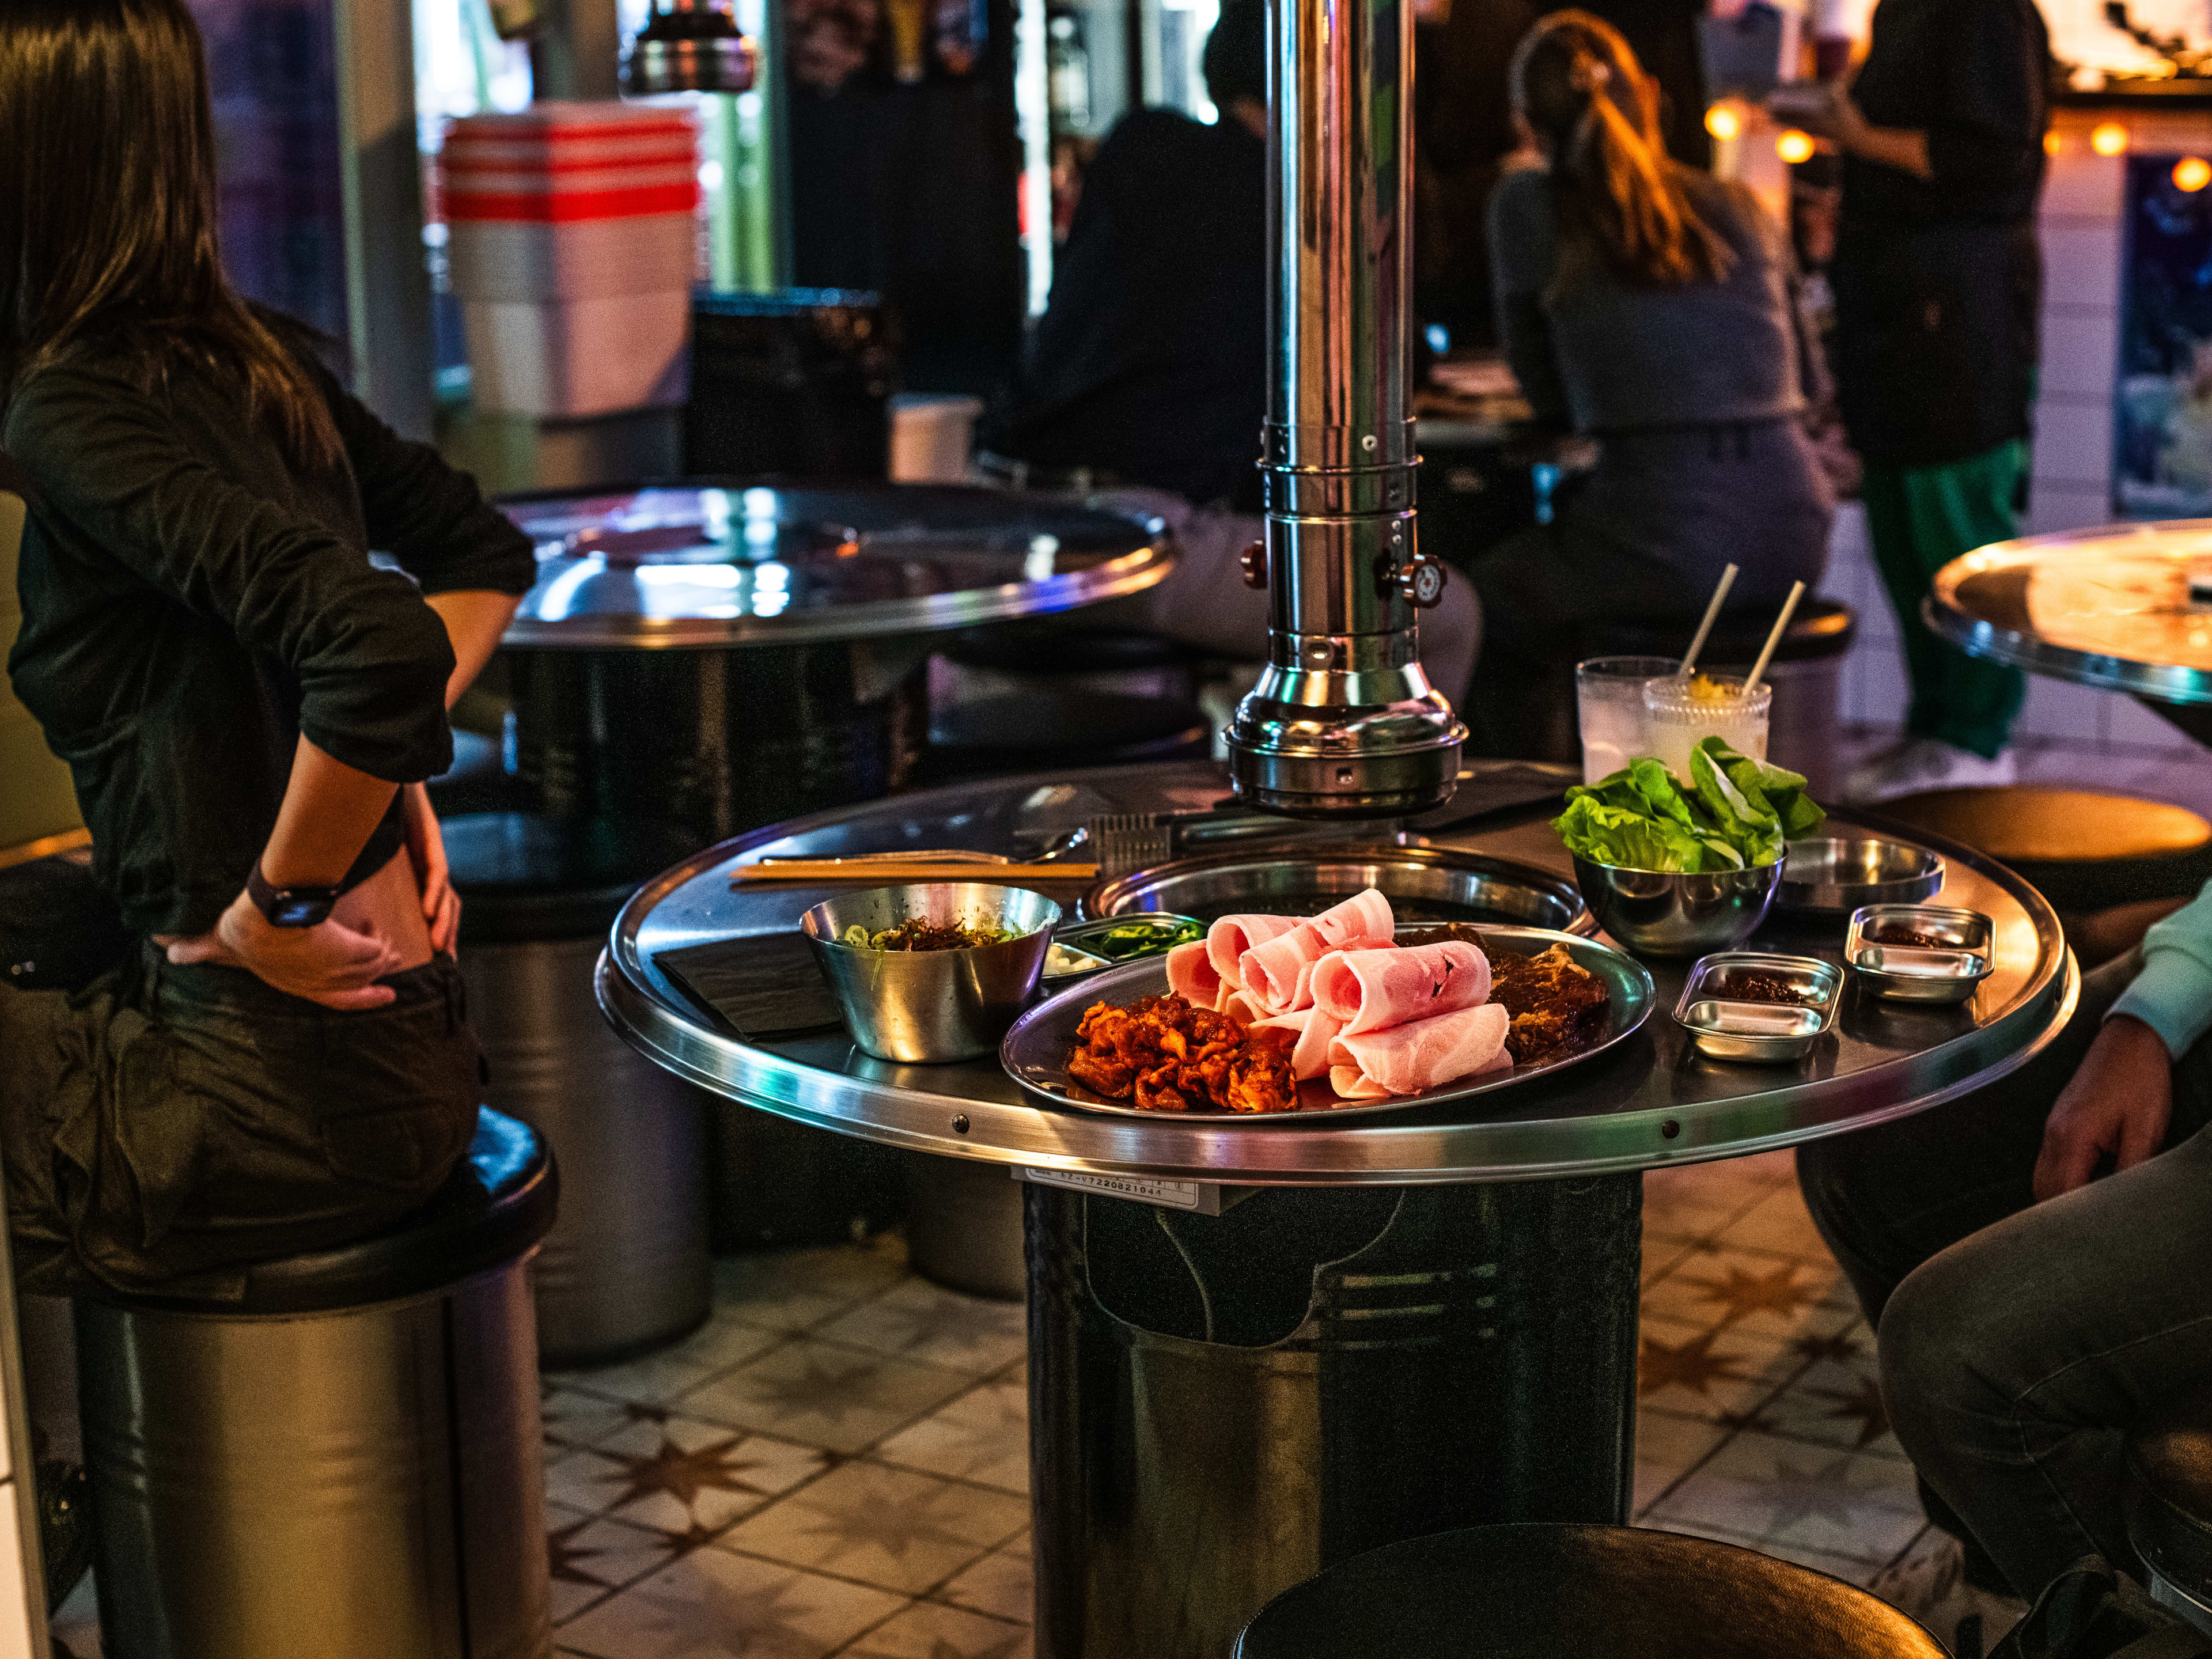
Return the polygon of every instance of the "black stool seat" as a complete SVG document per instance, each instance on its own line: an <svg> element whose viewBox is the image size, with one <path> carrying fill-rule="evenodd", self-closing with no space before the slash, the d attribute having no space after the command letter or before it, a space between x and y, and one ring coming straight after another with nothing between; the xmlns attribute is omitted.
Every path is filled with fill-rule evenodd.
<svg viewBox="0 0 2212 1659"><path fill-rule="evenodd" d="M1607 1659L1943 1659L1944 1650L1920 1626L1875 1597L1824 1575L1747 1550L1686 1535L1624 1527L1530 1523L1464 1529L1401 1542L1353 1557L1279 1595L1243 1628L1234 1659L1548 1659L1602 1655Z"/></svg>
<svg viewBox="0 0 2212 1659"><path fill-rule="evenodd" d="M1693 634L1698 619L1695 613L1668 618L1640 617L1588 623L1578 633L1575 659L1600 655L1649 655L1680 657ZM1838 600L1808 597L1801 602L1771 659L1782 663L1823 660L1847 654L1856 636L1856 617L1850 607ZM1776 605L1724 611L1700 653L1700 661L1717 669L1754 662L1774 622Z"/></svg>
<svg viewBox="0 0 2212 1659"><path fill-rule="evenodd" d="M522 1121L486 1108L479 1108L477 1127L470 1150L432 1200L404 1223L386 1232L334 1248L254 1265L247 1272L244 1299L216 1294L190 1278L173 1281L150 1293L91 1292L92 1298L130 1310L242 1315L296 1315L333 1311L422 1295L515 1260L541 1239L555 1220L558 1182L552 1160L543 1140Z"/></svg>
<svg viewBox="0 0 2212 1659"><path fill-rule="evenodd" d="M2130 1480L2127 1504L2130 1540L2154 1575L2200 1603L2212 1602L2212 1388L2173 1400L2134 1427L2126 1443Z"/></svg>

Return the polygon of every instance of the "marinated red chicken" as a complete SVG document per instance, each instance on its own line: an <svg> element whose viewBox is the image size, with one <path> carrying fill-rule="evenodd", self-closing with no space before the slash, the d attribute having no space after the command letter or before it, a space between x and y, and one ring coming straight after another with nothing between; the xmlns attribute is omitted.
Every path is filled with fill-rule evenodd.
<svg viewBox="0 0 2212 1659"><path fill-rule="evenodd" d="M1078 1042L1067 1064L1071 1078L1108 1098L1132 1100L1139 1109L1171 1111L1208 1109L1258 1113L1295 1109L1297 1089L1287 1053L1276 1044L1250 1042L1235 1022L1212 1011L1196 1007L1178 995L1144 997L1125 1009L1101 1002L1086 1010L1078 1027Z"/></svg>

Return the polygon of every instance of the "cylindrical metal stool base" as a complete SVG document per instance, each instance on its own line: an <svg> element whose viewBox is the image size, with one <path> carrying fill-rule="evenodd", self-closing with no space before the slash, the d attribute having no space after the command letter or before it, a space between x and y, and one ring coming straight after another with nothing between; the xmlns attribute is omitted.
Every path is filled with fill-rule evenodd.
<svg viewBox="0 0 2212 1659"><path fill-rule="evenodd" d="M468 944L461 957L473 1022L491 1066L490 1103L534 1127L552 1147L563 1172L560 1215L534 1261L538 1340L547 1368L615 1363L686 1336L707 1318L713 1293L708 1224L706 1125L708 1097L640 1055L609 1029L592 1000L592 972L603 940L592 938Z"/></svg>
<svg viewBox="0 0 2212 1659"><path fill-rule="evenodd" d="M535 1336L525 1261L520 1261L431 1297L328 1315L237 1317L127 1310L86 1299L76 1307L85 1446L93 1491L103 1650L112 1659L541 1659L551 1653Z"/></svg>
<svg viewBox="0 0 2212 1659"><path fill-rule="evenodd" d="M910 1262L915 1272L939 1285L969 1294L1007 1302L1021 1301L1025 1295L1022 1188L1001 1164L914 1153L908 1155L908 1198L906 1228Z"/></svg>
<svg viewBox="0 0 2212 1659"><path fill-rule="evenodd" d="M1034 1185L1025 1188L1030 1301L1032 1489L1038 1659L1222 1659L1241 1626L1274 1595L1335 1561L1401 1539L1497 1521L1623 1521L1632 1459L1642 1183L1635 1174L1577 1181L1424 1188L1263 1190L1212 1218Z"/></svg>

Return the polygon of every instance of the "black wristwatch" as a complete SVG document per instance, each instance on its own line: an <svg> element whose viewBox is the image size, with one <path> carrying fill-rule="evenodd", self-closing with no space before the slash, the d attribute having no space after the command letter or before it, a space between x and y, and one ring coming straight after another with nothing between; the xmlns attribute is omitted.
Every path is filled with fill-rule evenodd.
<svg viewBox="0 0 2212 1659"><path fill-rule="evenodd" d="M270 925L278 928L300 929L313 927L327 920L343 890L337 886L295 886L280 889L272 887L263 876L258 860L248 875L246 893Z"/></svg>

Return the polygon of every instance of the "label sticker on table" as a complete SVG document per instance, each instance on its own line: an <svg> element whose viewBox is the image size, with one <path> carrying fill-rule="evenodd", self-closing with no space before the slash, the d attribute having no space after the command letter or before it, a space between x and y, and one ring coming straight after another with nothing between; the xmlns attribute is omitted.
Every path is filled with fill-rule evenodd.
<svg viewBox="0 0 2212 1659"><path fill-rule="evenodd" d="M1221 1188L1219 1183L1176 1181L1146 1177L1015 1166L1011 1172L1014 1179L1137 1201L1207 1215L1221 1214Z"/></svg>

